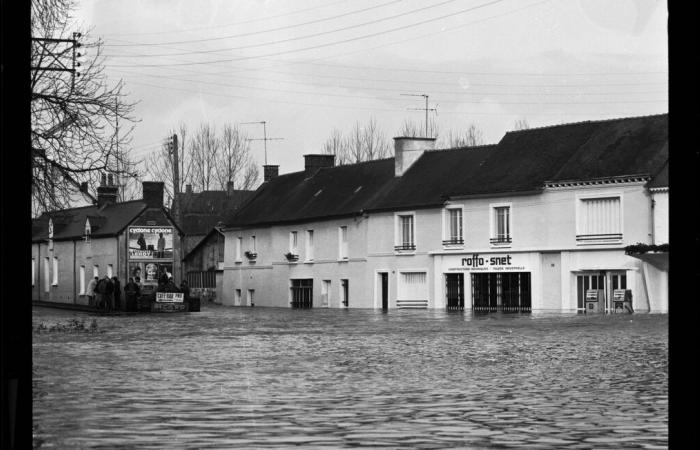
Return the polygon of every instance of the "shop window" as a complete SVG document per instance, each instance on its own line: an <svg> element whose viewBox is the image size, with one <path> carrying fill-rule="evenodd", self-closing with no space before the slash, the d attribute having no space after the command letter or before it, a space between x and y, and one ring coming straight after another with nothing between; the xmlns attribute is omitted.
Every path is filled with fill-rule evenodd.
<svg viewBox="0 0 700 450"><path fill-rule="evenodd" d="M306 245L305 250L306 248L305 257L306 261L314 261L314 230L306 230Z"/></svg>
<svg viewBox="0 0 700 450"><path fill-rule="evenodd" d="M53 277L52 282L53 287L58 285L59 276L58 278L58 259L59 258L55 257L53 258L52 273Z"/></svg>
<svg viewBox="0 0 700 450"><path fill-rule="evenodd" d="M415 231L414 227L415 215L414 213L405 213L403 214L397 214L395 220L396 224L395 237L396 235L395 244L395 251L412 251L416 249L415 240Z"/></svg>
<svg viewBox="0 0 700 450"><path fill-rule="evenodd" d="M462 207L449 207L444 210L443 219L443 231L444 229L443 238L443 245L447 246L454 245L464 245L463 234L463 212Z"/></svg>
<svg viewBox="0 0 700 450"><path fill-rule="evenodd" d="M491 236L490 241L491 245L508 245L512 243L511 230L511 204L491 204Z"/></svg>
<svg viewBox="0 0 700 450"><path fill-rule="evenodd" d="M618 196L603 197L579 198L577 213L577 232L576 239L578 244L595 243L622 242L621 198Z"/></svg>
<svg viewBox="0 0 700 450"><path fill-rule="evenodd" d="M340 226L339 229L339 259L343 260L348 258L348 245L347 226Z"/></svg>
<svg viewBox="0 0 700 450"><path fill-rule="evenodd" d="M79 295L85 295L85 290L86 286L85 281L85 266L81 264L79 271L79 287L80 285Z"/></svg>

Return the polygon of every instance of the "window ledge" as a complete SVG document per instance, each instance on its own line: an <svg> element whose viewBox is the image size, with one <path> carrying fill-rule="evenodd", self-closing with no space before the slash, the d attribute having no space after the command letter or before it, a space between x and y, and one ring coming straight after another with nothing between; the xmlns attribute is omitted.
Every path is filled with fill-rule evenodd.
<svg viewBox="0 0 700 450"><path fill-rule="evenodd" d="M306 260L302 262L305 264L313 264L315 262L312 258L311 260Z"/></svg>
<svg viewBox="0 0 700 450"><path fill-rule="evenodd" d="M394 255L399 256L412 256L416 254L416 252L414 251L396 251L395 250Z"/></svg>
<svg viewBox="0 0 700 450"><path fill-rule="evenodd" d="M336 261L339 262L349 262L349 258L347 257L343 257L345 258L340 258Z"/></svg>
<svg viewBox="0 0 700 450"><path fill-rule="evenodd" d="M465 248L463 244L443 244L443 249L446 250L464 250L464 248Z"/></svg>

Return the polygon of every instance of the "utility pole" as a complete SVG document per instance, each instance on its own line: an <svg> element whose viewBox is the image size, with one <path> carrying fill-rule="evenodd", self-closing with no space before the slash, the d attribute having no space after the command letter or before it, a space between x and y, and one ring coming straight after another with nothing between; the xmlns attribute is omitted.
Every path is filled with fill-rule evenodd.
<svg viewBox="0 0 700 450"><path fill-rule="evenodd" d="M174 186L173 188L174 196L179 193L180 189L179 159L178 140L177 134L173 134L172 137L173 159L173 182Z"/></svg>
<svg viewBox="0 0 700 450"><path fill-rule="evenodd" d="M425 100L425 108L408 108L408 110L425 110L425 138L429 137L428 128L429 121L428 120L428 112L433 111L437 112L437 108L429 108L428 103L429 95L425 94L399 94L405 96L410 96L423 97Z"/></svg>
<svg viewBox="0 0 700 450"><path fill-rule="evenodd" d="M260 140L264 141L264 161L266 166L267 164L267 152L266 145L267 141L274 140L282 140L285 138L267 138L266 129L266 121L259 121L255 122L250 122L240 123L240 125L249 124L263 124L264 136L262 139L258 138L252 139L247 139L245 140L251 141Z"/></svg>
<svg viewBox="0 0 700 450"><path fill-rule="evenodd" d="M70 72L72 76L71 85L71 92L75 88L75 77L80 75L75 69L81 65L75 60L82 55L76 51L82 45L77 41L82 35L78 32L73 32L73 39L41 38L31 37L31 42L33 46L32 50L34 54L41 54L36 64L31 66L31 70L36 71L59 71ZM63 61L64 57L69 52L72 54L71 62L69 66ZM47 61L43 61L46 56Z"/></svg>

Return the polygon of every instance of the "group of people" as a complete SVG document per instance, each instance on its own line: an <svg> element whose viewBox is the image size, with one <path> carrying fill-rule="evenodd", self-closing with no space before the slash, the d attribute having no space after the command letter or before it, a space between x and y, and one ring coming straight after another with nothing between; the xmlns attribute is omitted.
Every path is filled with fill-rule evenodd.
<svg viewBox="0 0 700 450"><path fill-rule="evenodd" d="M122 310L121 300L122 296L122 290L120 280L115 276L111 278L106 274L102 279L96 276L90 282L87 287L87 294L89 301L89 305L108 312ZM125 311L136 311L138 299L141 294L141 286L139 277L134 278L130 277L128 283L124 286L125 302ZM178 290L173 281L164 272L158 280L158 291L165 292L181 292L185 294L185 299L188 299L190 290L187 281L183 280Z"/></svg>

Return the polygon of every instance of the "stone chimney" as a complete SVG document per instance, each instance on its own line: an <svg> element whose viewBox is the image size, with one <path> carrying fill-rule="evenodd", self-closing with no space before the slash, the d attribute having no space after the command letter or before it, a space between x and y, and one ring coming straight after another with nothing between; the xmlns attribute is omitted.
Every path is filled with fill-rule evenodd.
<svg viewBox="0 0 700 450"><path fill-rule="evenodd" d="M234 190L234 182L232 181L227 181L226 188L226 192L227 196L231 196L233 194Z"/></svg>
<svg viewBox="0 0 700 450"><path fill-rule="evenodd" d="M266 182L272 179L277 177L279 174L279 165L263 165L264 173L264 182Z"/></svg>
<svg viewBox="0 0 700 450"><path fill-rule="evenodd" d="M318 169L325 167L333 167L335 160L335 155L329 154L308 154L304 155L305 161L305 171L309 176L314 174Z"/></svg>
<svg viewBox="0 0 700 450"><path fill-rule="evenodd" d="M186 189L185 193L188 194L192 194L192 185L190 184L186 184Z"/></svg>
<svg viewBox="0 0 700 450"><path fill-rule="evenodd" d="M436 138L410 137L395 137L395 176L402 176L419 157L427 150L434 150Z"/></svg>
<svg viewBox="0 0 700 450"><path fill-rule="evenodd" d="M163 201L164 183L162 182L144 181L142 182L143 190L143 200L147 205L148 208L163 208Z"/></svg>

